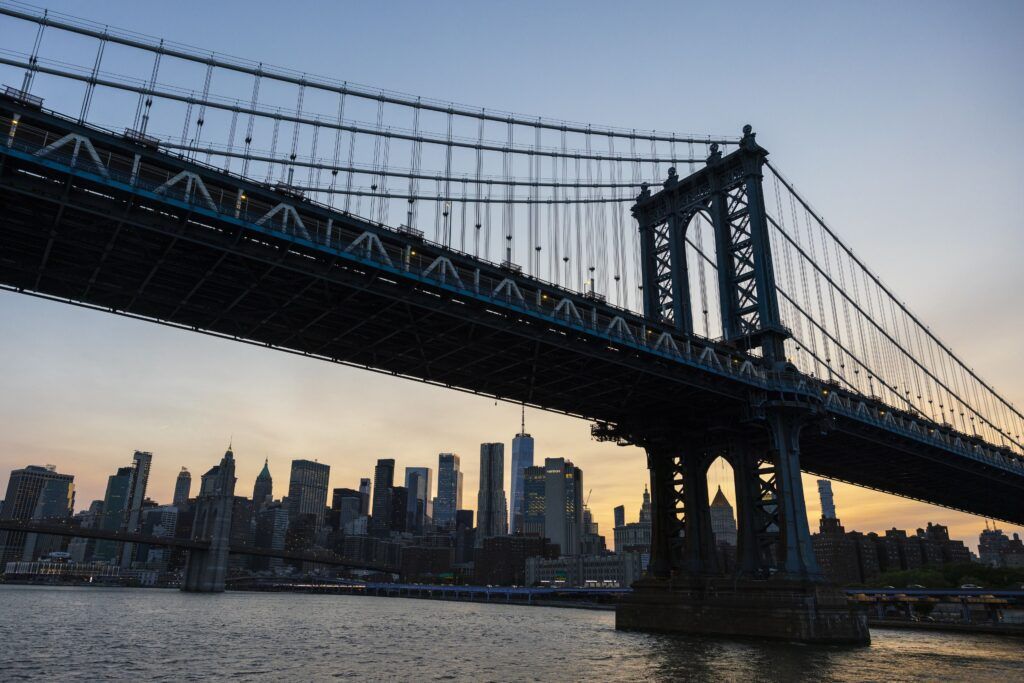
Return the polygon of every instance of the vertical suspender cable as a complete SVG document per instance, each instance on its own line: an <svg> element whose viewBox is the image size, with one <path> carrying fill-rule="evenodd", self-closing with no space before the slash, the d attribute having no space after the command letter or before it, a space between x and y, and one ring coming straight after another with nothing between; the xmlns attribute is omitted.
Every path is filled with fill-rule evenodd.
<svg viewBox="0 0 1024 683"><path fill-rule="evenodd" d="M153 65L150 78L145 89L149 92L140 92L135 116L133 122L133 129L138 131L144 134L148 120L148 111L152 104L152 97L151 93L155 88L156 81L161 61L162 51L156 51L154 57ZM163 45L162 38L159 46Z"/></svg>
<svg viewBox="0 0 1024 683"><path fill-rule="evenodd" d="M201 137L203 126L205 122L207 103L214 67L213 61L214 53L211 53L211 60L208 64L205 76L202 100L196 124L195 145L197 147L201 146ZM209 164L211 159L211 152L208 148L205 159L205 163Z"/></svg>
<svg viewBox="0 0 1024 683"><path fill-rule="evenodd" d="M90 76L87 82L80 113L79 120L80 123L86 120L95 88L100 66L107 41L106 35L107 29L105 26L103 37L100 39L95 59Z"/></svg>
<svg viewBox="0 0 1024 683"><path fill-rule="evenodd" d="M242 169L242 175L247 178L250 161L249 157L253 135L256 107L260 88L262 64L260 62L254 80L253 91L251 99L250 111L245 140L245 146L244 159ZM154 65L154 78L156 73L156 69L158 65ZM143 125L143 133L145 126Z"/></svg>
<svg viewBox="0 0 1024 683"><path fill-rule="evenodd" d="M474 250L474 256L480 257L480 232L482 228L481 205L481 200L483 188L481 181L483 162L483 152L482 148L484 132L485 120L482 115L478 121L478 143L476 147L476 178L475 227ZM481 110L481 114L485 111Z"/></svg>
<svg viewBox="0 0 1024 683"><path fill-rule="evenodd" d="M340 126L344 119L344 114L346 102L346 93L339 94L338 119L339 127L336 131L332 158L334 167L331 172L330 195L330 202L333 209L336 196L334 192L336 185L341 145L342 131Z"/></svg>
<svg viewBox="0 0 1024 683"><path fill-rule="evenodd" d="M37 71L38 55L44 30L47 24L48 9L44 9L42 19L38 24L37 30L28 62L29 66L26 70L21 90L25 93L29 93ZM159 53L157 53L157 63L159 60ZM140 93L140 109L142 96ZM136 119L140 116L137 111Z"/></svg>

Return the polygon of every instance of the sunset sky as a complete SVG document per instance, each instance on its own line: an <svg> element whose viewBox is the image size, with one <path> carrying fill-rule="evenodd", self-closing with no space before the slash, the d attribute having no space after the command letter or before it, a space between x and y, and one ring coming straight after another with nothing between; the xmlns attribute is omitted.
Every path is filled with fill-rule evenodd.
<svg viewBox="0 0 1024 683"><path fill-rule="evenodd" d="M609 3L289 3L286 16L279 3L225 2L145 3L108 0L102 3L50 2L48 7L129 29L313 73L486 107L601 124L673 131L734 134L750 122L777 165L875 272L972 367L1017 406L1024 404L1024 268L1024 191L1018 166L1024 157L1022 3L719 3L705 6ZM138 449L155 453L148 495L169 502L176 472L187 465L196 481L233 439L240 492L250 496L254 478L268 457L278 498L285 493L292 458L316 459L331 466L331 487L355 487L379 458L395 458L398 466L436 466L439 451L462 456L465 507L475 507L480 442L504 441L509 469L511 440L519 426L519 407L449 390L10 293L0 295L0 487L11 469L50 462L76 478L78 508L103 495L106 478ZM582 469L593 512L610 542L613 506L626 504L628 520L636 517L647 474L642 451L592 441L585 421L528 409L527 429L536 439L536 458L566 456ZM974 549L983 519L836 483L837 512L848 530L874 531L942 523ZM814 529L820 512L813 478L804 477L809 518ZM20 83L20 72L4 70L3 83ZM712 486L725 475L713 467Z"/></svg>

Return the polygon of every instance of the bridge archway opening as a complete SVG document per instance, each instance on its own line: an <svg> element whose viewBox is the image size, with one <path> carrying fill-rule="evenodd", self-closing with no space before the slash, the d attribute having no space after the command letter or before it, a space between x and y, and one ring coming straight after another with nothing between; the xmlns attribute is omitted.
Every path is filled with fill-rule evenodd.
<svg viewBox="0 0 1024 683"><path fill-rule="evenodd" d="M712 339L720 338L723 333L716 261L716 246L713 226L710 215L706 210L700 210L692 215L684 229L687 271L688 271L689 304L692 315L693 330L695 334Z"/></svg>
<svg viewBox="0 0 1024 683"><path fill-rule="evenodd" d="M707 498L709 507L708 511L713 537L718 569L726 573L731 573L736 567L737 532L736 517L737 502L735 490L734 469L725 457L717 456L708 466L706 473Z"/></svg>

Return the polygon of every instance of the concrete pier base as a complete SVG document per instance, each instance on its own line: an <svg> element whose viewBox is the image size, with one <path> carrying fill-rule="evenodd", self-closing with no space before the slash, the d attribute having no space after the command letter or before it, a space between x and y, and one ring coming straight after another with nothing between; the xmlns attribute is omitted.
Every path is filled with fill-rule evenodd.
<svg viewBox="0 0 1024 683"><path fill-rule="evenodd" d="M776 578L761 581L722 577L718 578L681 578L665 579L645 578L633 585L633 593L619 603L616 609L616 629L673 632L707 635L769 638L809 643L867 645L870 641L866 615L858 613L848 605L846 595L833 585Z"/></svg>

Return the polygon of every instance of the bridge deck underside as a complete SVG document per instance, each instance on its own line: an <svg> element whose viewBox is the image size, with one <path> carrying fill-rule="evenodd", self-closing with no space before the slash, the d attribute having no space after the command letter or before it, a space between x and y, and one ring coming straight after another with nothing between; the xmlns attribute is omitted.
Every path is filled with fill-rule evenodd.
<svg viewBox="0 0 1024 683"><path fill-rule="evenodd" d="M250 230L230 222L191 215L187 210L62 173L46 166L4 155L0 169L0 285L107 310L516 401L582 417L679 433L737 424L742 419L749 387L690 366L635 352L596 337L522 315L513 310L389 273L320 248L306 248L288 239ZM885 430L841 422L825 436L809 428L803 439L803 466L810 472L1015 523L1024 523L1024 478L942 450L901 440Z"/></svg>
<svg viewBox="0 0 1024 683"><path fill-rule="evenodd" d="M293 243L225 224L214 225L152 203L138 203L136 196L111 197L105 187L99 195L84 182L16 173L9 158L2 174L3 247L0 256L0 282L9 287L332 360L532 404L588 418L620 420L630 415L668 416L682 407L671 419L676 424L736 408L741 389L691 369L638 359L583 334L575 335L514 313L419 283L401 282L372 268L333 257L321 250L304 252Z"/></svg>
<svg viewBox="0 0 1024 683"><path fill-rule="evenodd" d="M903 439L891 433L857 424L840 421L833 428L826 431L811 427L805 428L801 438L801 467L807 472L914 499L933 503L1018 524L1024 524L1024 486L1018 477L997 468L959 458L950 457L948 453Z"/></svg>

